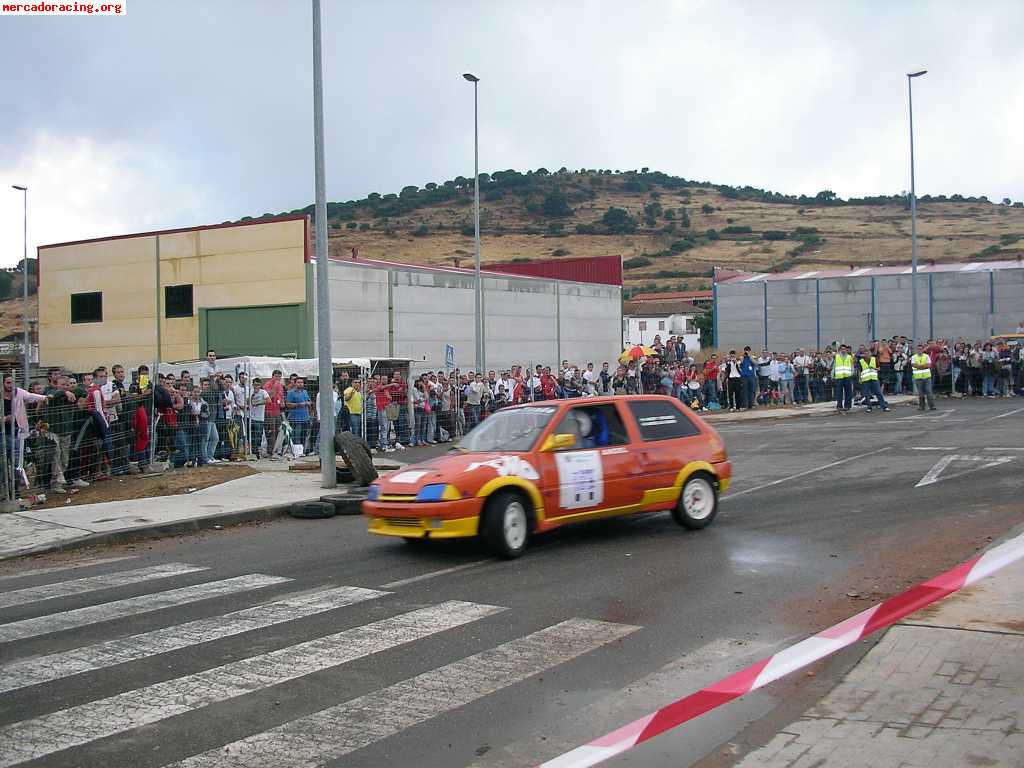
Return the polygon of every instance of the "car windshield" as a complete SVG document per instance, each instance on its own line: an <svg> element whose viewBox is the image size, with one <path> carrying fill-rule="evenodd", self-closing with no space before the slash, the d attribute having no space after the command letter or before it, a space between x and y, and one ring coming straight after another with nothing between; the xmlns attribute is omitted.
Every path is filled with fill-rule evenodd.
<svg viewBox="0 0 1024 768"><path fill-rule="evenodd" d="M457 446L462 450L476 452L499 451L526 451L531 448L558 408L551 406L526 406L496 412L487 418L465 436Z"/></svg>

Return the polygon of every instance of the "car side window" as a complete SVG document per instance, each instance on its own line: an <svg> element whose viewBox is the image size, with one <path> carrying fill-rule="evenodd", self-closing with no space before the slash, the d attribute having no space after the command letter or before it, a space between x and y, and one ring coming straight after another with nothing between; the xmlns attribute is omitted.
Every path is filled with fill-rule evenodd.
<svg viewBox="0 0 1024 768"><path fill-rule="evenodd" d="M555 431L556 434L571 434L576 438L573 447L561 450L571 450L621 445L628 444L629 438L618 410L614 404L601 404L597 405L577 406L569 409Z"/></svg>
<svg viewBox="0 0 1024 768"><path fill-rule="evenodd" d="M698 435L701 431L691 421L685 413L671 401L651 400L636 400L628 403L631 412L636 420L642 440L646 442L682 438Z"/></svg>

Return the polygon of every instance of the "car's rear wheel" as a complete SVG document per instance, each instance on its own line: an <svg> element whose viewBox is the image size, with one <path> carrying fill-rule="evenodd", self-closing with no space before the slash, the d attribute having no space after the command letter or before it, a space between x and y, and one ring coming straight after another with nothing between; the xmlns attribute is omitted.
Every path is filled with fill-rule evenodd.
<svg viewBox="0 0 1024 768"><path fill-rule="evenodd" d="M518 493L506 491L492 496L487 505L483 532L485 541L492 552L504 558L510 559L518 557L525 551L529 535L530 519L526 504Z"/></svg>
<svg viewBox="0 0 1024 768"><path fill-rule="evenodd" d="M717 514L718 500L714 479L709 475L703 472L698 472L690 476L684 485L676 506L672 511L673 517L678 524L689 529L701 529L711 524Z"/></svg>

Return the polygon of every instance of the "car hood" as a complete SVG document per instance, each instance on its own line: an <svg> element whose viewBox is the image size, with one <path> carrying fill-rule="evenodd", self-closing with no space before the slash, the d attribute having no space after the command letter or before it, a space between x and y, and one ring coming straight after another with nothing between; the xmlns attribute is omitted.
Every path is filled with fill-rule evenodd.
<svg viewBox="0 0 1024 768"><path fill-rule="evenodd" d="M382 494L393 495L403 495L414 494L427 485L439 483L449 483L455 485L464 495L473 494L484 484L495 477L514 476L535 482L539 480L539 474L535 462L529 460L528 454L517 453L482 452L478 453L453 453L408 466L378 479L375 484L380 485Z"/></svg>

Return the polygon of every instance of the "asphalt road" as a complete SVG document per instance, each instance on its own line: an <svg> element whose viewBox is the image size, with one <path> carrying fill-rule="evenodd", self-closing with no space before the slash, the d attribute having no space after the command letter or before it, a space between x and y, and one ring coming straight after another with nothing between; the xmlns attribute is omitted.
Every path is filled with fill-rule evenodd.
<svg viewBox="0 0 1024 768"><path fill-rule="evenodd" d="M361 518L277 522L4 564L0 575L0 765L103 767L210 766L529 766L588 740L956 563L1023 520L1024 409L1015 399L982 402L942 401L940 411L922 414L907 406L885 413L740 423L721 428L734 465L734 483L712 528L685 532L666 513L600 522L544 536L517 562L492 561L472 541L418 546L367 535ZM783 681L625 754L609 765L687 766L798 693L802 680Z"/></svg>

